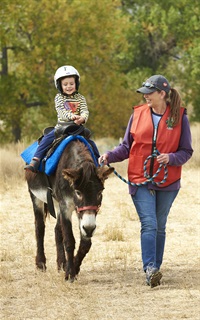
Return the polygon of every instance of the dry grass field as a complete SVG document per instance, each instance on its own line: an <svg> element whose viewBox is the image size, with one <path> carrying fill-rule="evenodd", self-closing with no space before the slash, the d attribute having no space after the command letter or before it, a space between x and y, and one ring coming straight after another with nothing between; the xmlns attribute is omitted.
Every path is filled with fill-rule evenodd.
<svg viewBox="0 0 200 320"><path fill-rule="evenodd" d="M145 279L142 269L140 249L140 226L137 215L128 193L128 186L113 174L106 182L101 210L97 218L97 229L93 239L92 248L84 260L77 281L70 283L65 281L63 272L58 273L56 266L56 251L54 239L54 230L55 220L51 217L47 219L45 245L47 260L47 272L41 272L36 270L34 262L35 250L34 221L32 207L26 184L23 178L23 162L18 155L24 148L23 144L5 146L1 148L0 186L1 196L0 218L1 222L1 302L0 319L5 320L53 319L82 320L172 320L185 319L196 320L200 319L200 292L199 217L200 209L199 198L200 184L199 167L200 151L198 142L200 130L200 125L192 126L194 156L189 163L184 166L182 180L182 188L171 210L167 226L167 237L164 260L162 268L163 276L160 286L152 289L145 284ZM116 170L126 177L126 162L115 165ZM76 217L74 213L73 222L77 245L79 240L79 233ZM97 143L101 151L106 151L108 142L100 139Z"/></svg>

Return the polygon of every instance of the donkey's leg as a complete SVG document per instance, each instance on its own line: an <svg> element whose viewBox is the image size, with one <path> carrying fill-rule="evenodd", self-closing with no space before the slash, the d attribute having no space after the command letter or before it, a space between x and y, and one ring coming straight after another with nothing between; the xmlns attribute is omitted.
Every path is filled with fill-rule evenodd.
<svg viewBox="0 0 200 320"><path fill-rule="evenodd" d="M66 269L66 260L64 248L63 242L63 238L62 234L60 218L60 214L59 213L57 220L57 222L55 228L55 238L57 254L57 261L58 271L59 271L63 268L64 272Z"/></svg>
<svg viewBox="0 0 200 320"><path fill-rule="evenodd" d="M92 244L91 239L84 239L82 237L80 243L79 248L75 257L75 267L76 275L78 274L80 270L80 266L84 258L89 251L91 247Z"/></svg>
<svg viewBox="0 0 200 320"><path fill-rule="evenodd" d="M68 262L65 275L65 279L70 281L73 282L75 278L74 256L75 244L75 240L72 229L72 224L70 220L62 215L61 216L61 226L63 238L63 241L67 255L67 260Z"/></svg>
<svg viewBox="0 0 200 320"><path fill-rule="evenodd" d="M30 192L31 197L33 205L33 207L35 218L35 232L37 249L36 254L36 267L44 271L46 270L46 259L44 251L44 245L45 227L45 223L46 215L44 211L44 203L40 200L37 198Z"/></svg>

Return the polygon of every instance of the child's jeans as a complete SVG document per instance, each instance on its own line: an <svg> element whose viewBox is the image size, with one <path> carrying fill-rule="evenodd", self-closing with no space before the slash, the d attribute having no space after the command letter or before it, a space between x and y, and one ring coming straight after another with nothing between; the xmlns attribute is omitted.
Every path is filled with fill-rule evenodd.
<svg viewBox="0 0 200 320"><path fill-rule="evenodd" d="M45 155L50 146L54 140L55 138L54 129L51 131L46 135L45 134L37 148L36 153L35 151L34 157L37 158L41 159L44 158Z"/></svg>
<svg viewBox="0 0 200 320"><path fill-rule="evenodd" d="M44 136L41 141L37 148L37 149L34 155L34 158L43 159L50 146L56 137L55 138L54 128L53 130L48 133L49 134L44 135ZM93 140L88 139L87 140L91 146L93 150L93 151L98 163L98 159L100 156L98 149L96 145Z"/></svg>

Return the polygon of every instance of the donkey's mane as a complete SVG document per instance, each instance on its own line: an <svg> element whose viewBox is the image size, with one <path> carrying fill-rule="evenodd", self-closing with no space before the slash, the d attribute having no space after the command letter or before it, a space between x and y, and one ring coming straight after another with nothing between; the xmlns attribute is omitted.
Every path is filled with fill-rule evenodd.
<svg viewBox="0 0 200 320"><path fill-rule="evenodd" d="M79 185L86 184L88 183L95 172L96 171L96 167L93 160L90 152L87 147L82 143L78 141L79 142L75 142L78 144L78 149L77 147L74 151L76 152L76 166L79 170L81 174L81 180L79 181Z"/></svg>

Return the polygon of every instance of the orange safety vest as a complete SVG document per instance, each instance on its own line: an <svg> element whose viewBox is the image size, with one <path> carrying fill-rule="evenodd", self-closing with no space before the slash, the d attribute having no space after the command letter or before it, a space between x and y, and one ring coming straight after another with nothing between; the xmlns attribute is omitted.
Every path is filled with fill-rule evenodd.
<svg viewBox="0 0 200 320"><path fill-rule="evenodd" d="M134 113L133 120L130 131L133 137L134 141L131 147L129 158L128 175L129 180L134 183L140 183L145 181L144 172L144 163L148 156L152 155L155 148L160 153L172 153L177 151L181 134L181 126L184 108L181 108L181 118L179 124L174 127L171 126L170 121L170 106L167 106L166 110L160 120L158 125L156 137L154 138L154 126L150 107L146 104L134 107ZM172 166L168 165L168 175L165 183L159 185L159 187L165 187L173 183L181 178L181 166ZM156 157L153 157L147 162L146 169L151 178L155 174L160 164L156 161ZM164 170L163 167L154 180L154 182L159 182L163 180L164 174ZM155 146L152 140L155 139Z"/></svg>

